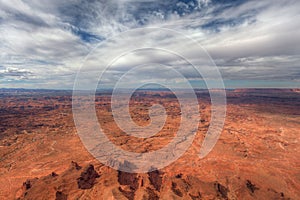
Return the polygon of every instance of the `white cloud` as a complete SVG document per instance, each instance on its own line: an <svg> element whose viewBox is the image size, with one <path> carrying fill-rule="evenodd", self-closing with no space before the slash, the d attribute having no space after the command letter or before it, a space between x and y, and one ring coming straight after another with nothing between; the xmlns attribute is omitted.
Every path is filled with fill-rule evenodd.
<svg viewBox="0 0 300 200"><path fill-rule="evenodd" d="M208 0L198 0L197 6L192 3L179 3L174 0L167 2L151 0L130 0L96 1L92 3L79 0L64 1L56 0L51 1L41 0L8 1L0 0L0 49L2 53L0 57L0 65L6 69L14 69L25 70L29 73L25 76L19 73L21 79L27 79L30 87L30 80L34 80L36 87L46 87L48 82L50 87L71 87L73 83L75 74L83 59L99 40L115 36L124 31L139 27L161 27L174 29L196 40L208 51L219 66L225 79L243 79L254 80L258 79L279 80L300 80L299 68L300 52L300 2L292 0L284 1L250 1L238 5L226 6L222 4L214 4ZM115 78L129 66L150 61L174 66L190 78L195 78L194 72L182 62L159 52L149 52L143 55L135 54L119 60L119 66L113 70ZM142 40L146 36L134 35L137 43L148 42L149 47L158 43L162 44L164 48L181 49L187 47L186 52L197 64L202 62L198 55L199 47L190 46L184 41L177 41L172 38L161 37L154 40ZM131 45L126 38L120 38L118 49L105 49L111 52L119 52ZM9 76L9 72L2 71L0 78L11 82L1 81L0 86L7 87L11 85L12 77L18 76ZM179 9L184 10L180 14ZM139 77L143 79L143 73Z"/></svg>

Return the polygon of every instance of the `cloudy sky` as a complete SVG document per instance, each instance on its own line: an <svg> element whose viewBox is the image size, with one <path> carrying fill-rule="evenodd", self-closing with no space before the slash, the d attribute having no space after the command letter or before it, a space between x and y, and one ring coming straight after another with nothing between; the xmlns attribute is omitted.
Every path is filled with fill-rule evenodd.
<svg viewBox="0 0 300 200"><path fill-rule="evenodd" d="M300 0L270 0L254 1L238 0L234 1L220 0L171 0L167 1L155 0L11 0L0 0L0 88L41 88L72 89L77 72L81 68L87 80L83 88L89 86L91 78L90 73L100 76L99 72L107 67L102 60L118 58L99 83L108 84L119 79L126 73L128 83L133 80L138 81L166 79L175 83L181 82L168 73L168 67L173 67L193 83L201 85L202 77L183 59L179 59L173 52L185 50L185 54L194 64L206 66L208 74L211 66L203 62L204 50L210 56L218 68L227 87L300 87ZM202 49L178 36L170 36L166 33L152 35L140 28L154 27L173 30L186 36L201 45ZM136 50L135 47L139 47L140 42L145 49ZM112 58L105 57L109 54L116 56ZM132 66L139 70L132 71Z"/></svg>

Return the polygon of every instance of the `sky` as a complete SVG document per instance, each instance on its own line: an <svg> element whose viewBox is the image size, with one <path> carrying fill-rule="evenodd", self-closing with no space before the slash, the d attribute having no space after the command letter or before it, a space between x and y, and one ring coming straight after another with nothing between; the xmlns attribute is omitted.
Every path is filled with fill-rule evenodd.
<svg viewBox="0 0 300 200"><path fill-rule="evenodd" d="M0 0L0 88L34 88L57 89L72 89L78 72L81 69L83 88L90 88L100 75L102 70L107 69L105 62L114 61L110 69L105 72L98 84L102 84L108 87L112 86L126 74L127 78L122 80L129 85L133 82L160 82L164 80L181 86L180 78L169 72L170 67L176 70L196 86L203 87L203 77L184 59L175 53L184 52L184 58L188 58L193 64L201 66L208 73L208 79L213 79L212 70L212 62L216 65L227 88L258 87L300 87L300 0L265 0L259 1L235 0L171 0L167 1L155 0L22 0ZM165 30L151 35L148 31L150 27ZM183 39L182 34L195 42L191 44L189 39ZM170 36L166 31L179 33ZM207 59L211 59L211 64L207 64ZM141 45L144 49L135 49Z"/></svg>

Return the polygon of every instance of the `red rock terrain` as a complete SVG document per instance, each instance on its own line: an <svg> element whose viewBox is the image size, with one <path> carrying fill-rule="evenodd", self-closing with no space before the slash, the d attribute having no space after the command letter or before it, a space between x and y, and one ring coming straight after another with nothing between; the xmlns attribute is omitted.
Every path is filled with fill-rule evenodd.
<svg viewBox="0 0 300 200"><path fill-rule="evenodd" d="M210 122L210 103L209 95L204 91L198 91L201 120L194 142L185 154L175 162L162 169L143 174L126 173L109 168L93 158L85 148L77 135L72 116L71 100L71 93L66 91L1 90L0 97L0 199L138 199L300 199L300 162L299 157L300 149L299 145L300 115L300 93L295 90L272 90L244 89L227 91L227 116L221 136L213 150L209 155L202 159L198 156L200 147ZM180 113L176 99L168 92L160 91L152 92L142 91L132 98L131 107L131 114L137 124L144 125L149 124L149 118L147 110L152 103L161 103L166 109L168 116L165 126L157 135L146 139L133 138L123 133L116 125L113 120L110 108L110 99L108 94L96 95L96 106L98 118L109 139L126 150L141 152L153 151L162 147L170 141L178 128Z"/></svg>

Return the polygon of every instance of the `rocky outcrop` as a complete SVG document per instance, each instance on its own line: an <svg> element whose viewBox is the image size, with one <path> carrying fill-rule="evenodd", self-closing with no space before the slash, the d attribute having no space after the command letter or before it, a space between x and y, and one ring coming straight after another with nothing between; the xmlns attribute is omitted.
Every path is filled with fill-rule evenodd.
<svg viewBox="0 0 300 200"><path fill-rule="evenodd" d="M72 161L70 166L67 170L60 174L53 172L46 176L38 178L33 179L29 179L24 182L22 188L22 193L18 199L48 199L65 200L69 198L69 193L74 193L75 190L75 196L80 196L82 191L90 189L95 185L96 181L100 176L92 164L90 164L83 168L76 163Z"/></svg>
<svg viewBox="0 0 300 200"><path fill-rule="evenodd" d="M223 198L224 199L228 199L228 192L229 192L228 188L227 188L221 184L217 182L215 184L216 190L219 196Z"/></svg>
<svg viewBox="0 0 300 200"><path fill-rule="evenodd" d="M150 182L154 187L157 191L160 191L162 184L162 177L163 173L162 172L158 170L155 170L148 173L148 174Z"/></svg>
<svg viewBox="0 0 300 200"><path fill-rule="evenodd" d="M98 173L94 170L94 166L90 164L84 169L80 176L77 180L78 188L81 189L88 189L92 188L95 182L96 178L98 178L100 177Z"/></svg>
<svg viewBox="0 0 300 200"><path fill-rule="evenodd" d="M247 180L246 182L246 186L251 193L253 193L257 190L260 189L254 185L251 181Z"/></svg>
<svg viewBox="0 0 300 200"><path fill-rule="evenodd" d="M65 200L69 199L67 197L69 196L60 191L57 191L56 194L55 200Z"/></svg>

